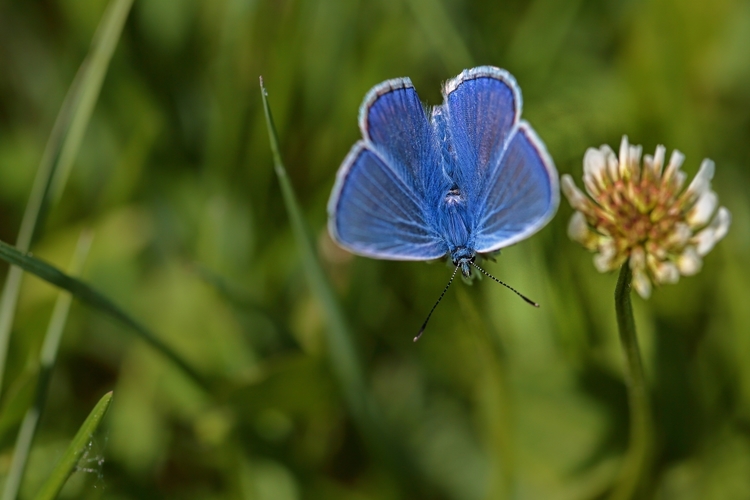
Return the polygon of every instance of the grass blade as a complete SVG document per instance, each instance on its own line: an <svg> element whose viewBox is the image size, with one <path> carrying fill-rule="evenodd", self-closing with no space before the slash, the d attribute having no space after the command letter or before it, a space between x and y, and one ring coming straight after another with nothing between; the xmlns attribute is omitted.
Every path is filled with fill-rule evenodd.
<svg viewBox="0 0 750 500"><path fill-rule="evenodd" d="M327 317L326 342L332 367L354 421L365 441L374 452L386 461L395 475L400 479L404 488L414 496L422 496L419 471L407 453L386 429L379 410L368 389L357 350L352 340L353 336L331 286L319 262L315 246L281 159L276 132L267 97L267 93L261 77L260 84L263 103L275 171L280 183L283 199L290 218L295 241L299 248L308 280L314 295L321 303Z"/></svg>
<svg viewBox="0 0 750 500"><path fill-rule="evenodd" d="M130 328L159 352L176 365L203 388L208 388L208 383L189 365L175 352L148 329L125 312L105 296L87 284L64 273L51 265L20 251L7 243L0 241L0 258L5 261L35 275L51 284L68 291L78 299L118 320Z"/></svg>
<svg viewBox="0 0 750 500"><path fill-rule="evenodd" d="M347 402L355 419L359 424L369 427L369 413L366 395L363 371L346 321L326 276L318 261L316 250L292 187L281 159L276 132L267 98L267 94L261 78L261 91L275 171L279 181L284 202L290 219L295 240L300 250L304 268L314 294L321 302L328 319L327 342L331 361Z"/></svg>
<svg viewBox="0 0 750 500"><path fill-rule="evenodd" d="M80 85L76 90L68 128L60 147L55 167L53 168L46 201L53 205L60 199L79 149L99 95L110 62L133 2L133 0L111 0L103 16L92 41L91 50L82 64L73 86L80 81Z"/></svg>
<svg viewBox="0 0 750 500"><path fill-rule="evenodd" d="M133 0L112 0L104 14L93 40L90 51L82 63L61 107L44 151L21 223L16 245L22 252L27 252L36 234L43 223L47 209L60 197L78 151L98 96L113 53L119 39ZM21 269L12 266L8 273L0 300L0 388L1 392L10 335L23 274Z"/></svg>
<svg viewBox="0 0 750 500"><path fill-rule="evenodd" d="M102 397L82 425L66 451L45 483L34 499L39 500L51 500L55 499L74 470L84 453L88 448L92 438L108 409L111 403L113 393L109 392Z"/></svg>
<svg viewBox="0 0 750 500"><path fill-rule="evenodd" d="M60 342L72 300L71 294L67 292L61 292L56 302L50 322L43 342L40 358L40 367L33 404L27 411L21 425L14 450L10 470L3 491L2 500L16 500L26 467L28 457L38 424L41 417L46 399L52 372L55 363ZM80 236L70 268L71 275L80 275L92 241L92 234L86 230Z"/></svg>

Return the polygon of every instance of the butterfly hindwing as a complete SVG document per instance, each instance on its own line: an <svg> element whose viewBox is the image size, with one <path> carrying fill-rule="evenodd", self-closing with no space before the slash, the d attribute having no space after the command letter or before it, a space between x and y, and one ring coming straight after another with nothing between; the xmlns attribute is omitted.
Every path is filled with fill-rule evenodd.
<svg viewBox="0 0 750 500"><path fill-rule="evenodd" d="M552 161L543 144L528 123L521 121L512 133L499 162L488 171L488 177L478 200L477 227L476 231L475 250L481 253L494 251L527 238L539 230L555 215L559 202L559 192L557 172Z"/></svg>
<svg viewBox="0 0 750 500"><path fill-rule="evenodd" d="M446 251L437 234L433 232L425 219L423 209L410 186L406 185L383 160L361 140L351 150L339 172L329 204L329 232L340 245L356 254L383 259L408 260L423 260L434 259L444 255Z"/></svg>

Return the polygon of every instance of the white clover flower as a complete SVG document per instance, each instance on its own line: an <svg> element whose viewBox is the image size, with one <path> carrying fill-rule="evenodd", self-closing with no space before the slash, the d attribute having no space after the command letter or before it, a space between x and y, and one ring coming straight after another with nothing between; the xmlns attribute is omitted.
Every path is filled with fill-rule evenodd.
<svg viewBox="0 0 750 500"><path fill-rule="evenodd" d="M584 183L588 196L578 189L570 175L563 175L561 181L563 192L576 212L571 219L568 228L569 237L595 253L594 265L601 273L617 269L628 259L633 273L632 285L642 297L649 298L653 284L676 283L681 275L690 276L700 271L703 257L726 235L731 222L731 213L724 207L718 207L718 197L711 189L711 182L714 172L714 163L708 159L703 160L699 172L687 188L682 190L687 175L679 169L685 157L678 151L674 150L668 164L663 168L666 149L661 145L657 147L654 156L645 155L641 166L641 146L630 146L625 135L621 143L619 159L608 145L603 145L598 149L588 148L583 161Z"/></svg>

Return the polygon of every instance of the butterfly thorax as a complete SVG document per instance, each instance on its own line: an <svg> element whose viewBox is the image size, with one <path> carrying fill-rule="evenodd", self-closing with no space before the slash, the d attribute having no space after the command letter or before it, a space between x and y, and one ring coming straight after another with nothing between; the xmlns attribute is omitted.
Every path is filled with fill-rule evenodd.
<svg viewBox="0 0 750 500"><path fill-rule="evenodd" d="M476 253L474 249L470 214L467 206L465 194L457 185L453 185L448 191L441 202L440 221L443 231L444 238L448 248L448 252L454 265L461 267L462 274L467 277L471 276L470 262L474 260Z"/></svg>

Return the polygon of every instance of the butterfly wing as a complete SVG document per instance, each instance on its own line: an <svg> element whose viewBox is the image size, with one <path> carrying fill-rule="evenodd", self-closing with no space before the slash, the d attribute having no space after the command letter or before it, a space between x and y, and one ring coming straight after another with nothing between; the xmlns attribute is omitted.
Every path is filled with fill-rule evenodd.
<svg viewBox="0 0 750 500"><path fill-rule="evenodd" d="M559 184L556 170L552 161L543 144L528 123L521 121L511 135L501 159L489 176L480 204L483 209L477 219L476 250L480 252L491 252L525 239L544 227L554 215L559 203Z"/></svg>
<svg viewBox="0 0 750 500"><path fill-rule="evenodd" d="M408 260L427 260L440 257L448 251L434 228L434 215L428 200L441 179L435 157L434 136L419 99L408 78L386 81L372 89L365 98L360 111L359 123L364 139L356 143L340 167L328 206L330 234L337 243L356 254L383 259Z"/></svg>
<svg viewBox="0 0 750 500"><path fill-rule="evenodd" d="M525 239L543 227L555 214L559 201L558 176L554 165L543 144L529 125L520 119L522 103L520 91L513 77L505 71L497 68L485 66L467 70L445 85L443 110L455 160L455 176L466 188L469 203L473 208L475 250L480 253L491 252Z"/></svg>

